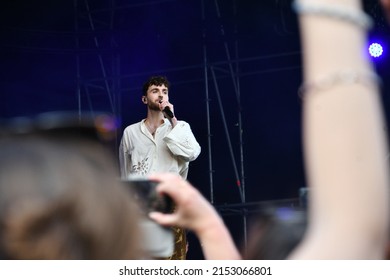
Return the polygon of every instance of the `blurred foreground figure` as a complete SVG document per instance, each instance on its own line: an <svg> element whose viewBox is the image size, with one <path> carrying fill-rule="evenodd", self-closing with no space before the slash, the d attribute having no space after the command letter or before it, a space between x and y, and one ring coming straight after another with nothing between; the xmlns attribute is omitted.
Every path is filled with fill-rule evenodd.
<svg viewBox="0 0 390 280"><path fill-rule="evenodd" d="M380 2L382 5L384 12L385 15L389 23L390 23L390 0L380 0Z"/></svg>
<svg viewBox="0 0 390 280"><path fill-rule="evenodd" d="M250 229L248 235L248 242L247 246L242 248L243 256L244 259L270 260L281 260L286 259L301 241L307 228L307 219L305 209L281 207L273 209L273 208L264 210L258 214L255 215L254 219L251 223Z"/></svg>
<svg viewBox="0 0 390 280"><path fill-rule="evenodd" d="M379 86L379 79L365 50L367 31L372 25L372 20L363 12L361 0L301 0L294 3L295 10L299 16L303 54L304 83L300 90L304 109L303 116L305 163L308 187L310 185L308 228L302 242L289 257L302 259L384 259L389 233L389 183L388 144L385 130L386 124L384 119Z"/></svg>
<svg viewBox="0 0 390 280"><path fill-rule="evenodd" d="M156 174L150 175L150 179L159 183L156 190L160 193L164 193L172 198L176 205L176 211L170 214L166 214L159 212L152 212L149 214L152 219L163 225L168 226L175 225L193 231L198 238L201 244L205 259L222 260L235 260L241 258L232 238L222 219L211 204L204 198L198 190L189 183L177 175L170 173Z"/></svg>
<svg viewBox="0 0 390 280"><path fill-rule="evenodd" d="M113 158L101 143L84 135L89 133L91 128L61 128L30 129L26 134L22 126L21 133L11 133L0 138L0 258L5 259L134 259L142 257L139 245L139 240L137 210L128 192L120 183ZM10 127L15 131L19 127ZM49 118L45 124L50 124Z"/></svg>

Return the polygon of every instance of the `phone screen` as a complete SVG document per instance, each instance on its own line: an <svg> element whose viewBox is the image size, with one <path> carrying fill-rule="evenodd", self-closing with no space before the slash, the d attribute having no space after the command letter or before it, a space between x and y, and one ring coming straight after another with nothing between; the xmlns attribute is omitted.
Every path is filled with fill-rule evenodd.
<svg viewBox="0 0 390 280"><path fill-rule="evenodd" d="M141 179L131 179L126 181L126 185L127 185L132 193L135 199L139 204L144 212L147 213L154 211L165 213L171 213L173 210L173 204L172 200L169 196L157 193L156 191L156 187L158 183L153 181Z"/></svg>

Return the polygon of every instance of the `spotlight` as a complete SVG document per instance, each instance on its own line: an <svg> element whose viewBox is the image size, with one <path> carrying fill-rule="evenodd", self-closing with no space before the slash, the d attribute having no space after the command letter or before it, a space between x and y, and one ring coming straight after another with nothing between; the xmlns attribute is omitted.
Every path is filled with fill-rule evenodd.
<svg viewBox="0 0 390 280"><path fill-rule="evenodd" d="M369 52L371 56L376 58L382 55L383 53L383 47L378 43L372 43L369 47Z"/></svg>

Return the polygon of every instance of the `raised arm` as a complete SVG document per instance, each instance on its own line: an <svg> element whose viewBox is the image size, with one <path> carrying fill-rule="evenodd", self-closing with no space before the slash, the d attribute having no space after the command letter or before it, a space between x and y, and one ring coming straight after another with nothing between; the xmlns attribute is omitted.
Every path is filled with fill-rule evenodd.
<svg viewBox="0 0 390 280"><path fill-rule="evenodd" d="M296 2L301 29L304 69L304 81L306 85L302 96L304 108L304 139L305 161L308 185L310 186L309 227L303 242L290 258L315 259L379 259L383 257L388 235L389 217L389 166L386 159L388 154L384 120L376 77L372 66L366 54L366 24L359 0L305 0Z"/></svg>
<svg viewBox="0 0 390 280"><path fill-rule="evenodd" d="M201 148L194 135L188 123L184 121L177 121L176 126L172 130L164 139L168 147L173 154L182 158L186 161L192 161L196 159L199 155L201 151Z"/></svg>

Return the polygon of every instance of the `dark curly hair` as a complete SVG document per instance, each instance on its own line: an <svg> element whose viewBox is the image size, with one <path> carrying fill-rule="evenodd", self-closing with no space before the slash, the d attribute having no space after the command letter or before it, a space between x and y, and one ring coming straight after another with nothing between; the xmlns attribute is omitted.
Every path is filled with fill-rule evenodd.
<svg viewBox="0 0 390 280"><path fill-rule="evenodd" d="M144 83L142 91L142 95L145 96L147 95L147 91L149 87L153 85L158 86L165 85L169 90L170 84L166 77L162 76L152 76Z"/></svg>

